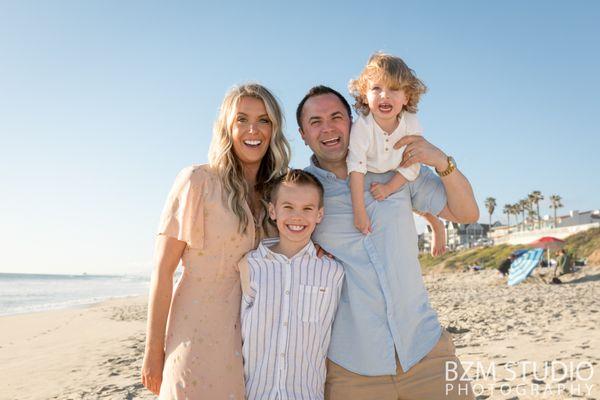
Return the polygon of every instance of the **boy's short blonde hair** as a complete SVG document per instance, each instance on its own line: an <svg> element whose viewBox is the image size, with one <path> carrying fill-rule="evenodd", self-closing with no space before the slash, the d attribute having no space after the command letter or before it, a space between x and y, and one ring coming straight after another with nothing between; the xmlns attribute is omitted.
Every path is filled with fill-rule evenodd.
<svg viewBox="0 0 600 400"><path fill-rule="evenodd" d="M350 94L355 98L355 102L353 106L357 112L363 115L368 115L370 111L367 98L368 84L369 80L379 80L385 83L392 88L403 89L408 99L408 103L403 109L412 113L417 113L417 106L421 95L425 93L427 89L424 83L417 78L413 70L409 68L401 58L388 54L380 52L376 52L370 57L366 66L363 70L358 78L350 80L349 85Z"/></svg>
<svg viewBox="0 0 600 400"><path fill-rule="evenodd" d="M269 202L275 203L279 189L284 184L292 184L306 186L311 186L317 189L319 198L319 208L323 207L324 197L324 188L320 181L312 174L306 171L299 169L289 169L287 173L275 178L271 185L269 193Z"/></svg>

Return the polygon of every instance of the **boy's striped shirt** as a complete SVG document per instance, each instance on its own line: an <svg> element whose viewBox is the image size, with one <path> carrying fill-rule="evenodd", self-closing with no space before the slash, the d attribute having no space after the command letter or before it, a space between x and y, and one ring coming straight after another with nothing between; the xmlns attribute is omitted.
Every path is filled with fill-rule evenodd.
<svg viewBox="0 0 600 400"><path fill-rule="evenodd" d="M264 240L256 250L250 252L239 264L244 289L241 310L244 366L247 399L323 399L323 395L326 373L325 362L331 334L331 327L340 296L344 274L341 264L327 257L318 258L313 243L309 242L303 249L290 259L280 254L272 252Z"/></svg>

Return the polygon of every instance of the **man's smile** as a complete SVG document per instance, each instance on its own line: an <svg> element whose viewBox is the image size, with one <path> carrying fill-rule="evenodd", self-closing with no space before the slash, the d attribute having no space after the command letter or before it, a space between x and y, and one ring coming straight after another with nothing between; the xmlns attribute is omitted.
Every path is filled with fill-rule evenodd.
<svg viewBox="0 0 600 400"><path fill-rule="evenodd" d="M325 140L322 140L321 143L325 146L330 147L328 146L333 146L339 143L340 143L341 137L339 136Z"/></svg>

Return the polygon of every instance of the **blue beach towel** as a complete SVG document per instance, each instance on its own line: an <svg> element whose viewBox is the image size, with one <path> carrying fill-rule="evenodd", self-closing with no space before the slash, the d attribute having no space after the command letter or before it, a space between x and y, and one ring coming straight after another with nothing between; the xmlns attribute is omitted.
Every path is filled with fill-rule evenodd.
<svg viewBox="0 0 600 400"><path fill-rule="evenodd" d="M511 286L515 285L523 281L530 275L533 270L539 263L544 251L543 249L534 249L528 251L512 262L509 272L508 285Z"/></svg>

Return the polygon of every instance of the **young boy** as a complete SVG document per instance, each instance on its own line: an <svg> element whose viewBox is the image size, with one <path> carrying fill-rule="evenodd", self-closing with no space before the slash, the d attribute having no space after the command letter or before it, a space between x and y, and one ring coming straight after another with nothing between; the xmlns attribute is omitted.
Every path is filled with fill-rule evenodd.
<svg viewBox="0 0 600 400"><path fill-rule="evenodd" d="M242 348L247 399L323 399L326 373L325 361L330 340L331 328L340 296L344 274L341 264L328 257L318 258L311 236L316 226L323 218L323 186L314 176L301 170L293 169L274 183L269 204L269 217L275 221L280 234L279 241L272 245L266 240L239 262L239 267L242 286L241 328L243 344Z"/></svg>

